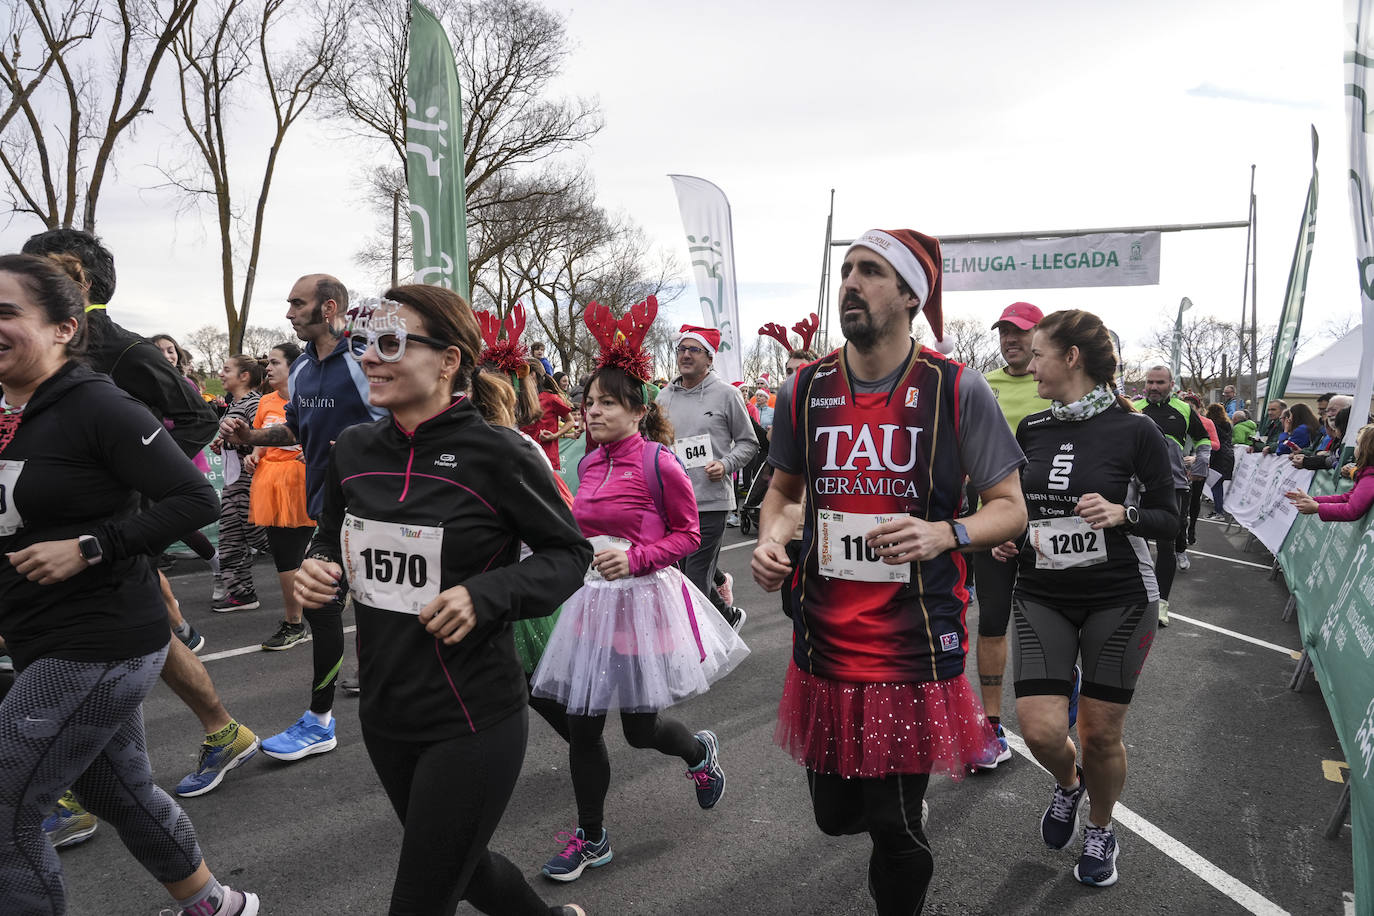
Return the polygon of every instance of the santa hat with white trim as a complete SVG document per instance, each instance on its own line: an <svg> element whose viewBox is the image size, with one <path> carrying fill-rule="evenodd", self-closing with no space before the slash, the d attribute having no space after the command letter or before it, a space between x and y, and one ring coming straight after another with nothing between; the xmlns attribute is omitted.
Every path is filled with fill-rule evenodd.
<svg viewBox="0 0 1374 916"><path fill-rule="evenodd" d="M846 255L855 248L865 248L879 254L891 264L898 275L914 293L935 335L935 348L942 353L952 353L953 345L943 336L942 293L942 256L939 240L909 229L869 230L851 244Z"/></svg>
<svg viewBox="0 0 1374 916"><path fill-rule="evenodd" d="M684 325L680 327L676 343L680 344L685 340L693 340L705 347L712 358L717 354L721 341L721 332L715 329L698 326Z"/></svg>

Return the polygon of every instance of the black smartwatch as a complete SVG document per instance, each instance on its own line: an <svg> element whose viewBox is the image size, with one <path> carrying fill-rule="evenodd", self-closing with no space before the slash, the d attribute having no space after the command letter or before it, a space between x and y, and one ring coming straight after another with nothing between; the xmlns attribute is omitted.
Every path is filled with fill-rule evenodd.
<svg viewBox="0 0 1374 916"><path fill-rule="evenodd" d="M88 565L94 565L102 560L103 554L101 544L95 536L89 535L83 535L78 538L79 553Z"/></svg>
<svg viewBox="0 0 1374 916"><path fill-rule="evenodd" d="M1124 527L1129 531L1133 531L1139 522L1139 512L1137 507L1133 505L1124 505L1125 517L1125 523Z"/></svg>
<svg viewBox="0 0 1374 916"><path fill-rule="evenodd" d="M955 550L960 550L968 548L971 542L966 529L963 525L954 520L950 519L946 520L954 535L956 542Z"/></svg>

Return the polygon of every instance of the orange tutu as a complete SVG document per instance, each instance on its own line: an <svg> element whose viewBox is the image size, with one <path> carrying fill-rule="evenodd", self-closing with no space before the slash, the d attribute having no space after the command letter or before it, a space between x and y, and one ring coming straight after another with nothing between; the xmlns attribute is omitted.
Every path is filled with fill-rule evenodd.
<svg viewBox="0 0 1374 916"><path fill-rule="evenodd" d="M308 516L306 502L305 464L298 460L262 460L255 470L250 493L249 522L254 525L290 528L315 526L315 522Z"/></svg>

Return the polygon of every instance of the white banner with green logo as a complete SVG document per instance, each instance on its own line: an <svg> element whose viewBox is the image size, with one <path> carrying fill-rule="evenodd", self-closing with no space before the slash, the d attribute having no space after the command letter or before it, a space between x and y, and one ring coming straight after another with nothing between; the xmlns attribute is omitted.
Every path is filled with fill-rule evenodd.
<svg viewBox="0 0 1374 916"><path fill-rule="evenodd" d="M702 311L702 325L720 330L721 343L713 364L716 372L728 382L741 381L743 374L738 301L735 274L731 212L725 193L712 182L694 176L670 175L677 197L687 239L689 258Z"/></svg>
<svg viewBox="0 0 1374 916"><path fill-rule="evenodd" d="M1159 231L1133 233L1102 233L1043 239L1020 238L994 241L942 242L945 291L962 291L1156 285L1159 281L1161 240Z"/></svg>
<svg viewBox="0 0 1374 916"><path fill-rule="evenodd" d="M407 82L406 123L407 180L413 245L414 282L452 288L465 297L469 296L462 108L454 54L443 26L429 10L412 0Z"/></svg>
<svg viewBox="0 0 1374 916"><path fill-rule="evenodd" d="M1371 117L1371 71L1374 67L1374 0L1347 0L1345 7L1347 33L1345 53L1345 98L1349 121L1349 186L1354 227L1361 304L1363 348L1355 390L1355 405L1368 405L1374 393L1374 198L1367 158L1367 135L1374 123ZM1353 421L1349 425L1345 443L1354 447L1362 424Z"/></svg>

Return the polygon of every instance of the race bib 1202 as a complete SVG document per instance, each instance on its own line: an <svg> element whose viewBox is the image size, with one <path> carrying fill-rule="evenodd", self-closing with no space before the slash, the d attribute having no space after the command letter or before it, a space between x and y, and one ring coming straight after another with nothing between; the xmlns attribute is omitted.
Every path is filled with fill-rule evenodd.
<svg viewBox="0 0 1374 916"><path fill-rule="evenodd" d="M910 564L890 565L883 562L874 549L865 544L864 535L877 526L901 516L817 510L817 547L819 572L828 577L870 582L910 582Z"/></svg>
<svg viewBox="0 0 1374 916"><path fill-rule="evenodd" d="M346 514L343 522L341 538L349 585L356 601L374 608L418 615L421 610L438 596L440 590L443 531L441 527L412 526L361 518Z"/></svg>
<svg viewBox="0 0 1374 916"><path fill-rule="evenodd" d="M675 440L673 444L674 451L685 467L689 469L705 466L715 460L709 433Z"/></svg>
<svg viewBox="0 0 1374 916"><path fill-rule="evenodd" d="M1034 520L1029 523L1029 538L1036 555L1036 567L1040 569L1061 570L1075 567L1096 565L1108 561L1104 531L1095 530L1078 515L1059 518Z"/></svg>

